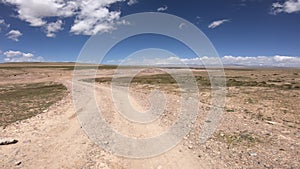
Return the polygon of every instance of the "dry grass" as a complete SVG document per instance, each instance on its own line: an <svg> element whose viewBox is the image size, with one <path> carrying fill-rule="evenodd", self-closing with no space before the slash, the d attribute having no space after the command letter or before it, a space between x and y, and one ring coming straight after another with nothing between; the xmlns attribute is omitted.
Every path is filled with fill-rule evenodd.
<svg viewBox="0 0 300 169"><path fill-rule="evenodd" d="M225 133L220 131L214 135L216 140L223 142L229 145L235 146L237 145L254 146L256 144L261 142L261 140L255 135L251 133L246 132L232 133Z"/></svg>
<svg viewBox="0 0 300 169"><path fill-rule="evenodd" d="M5 126L16 121L26 119L36 115L42 112L47 109L53 104L58 101L61 100L66 93L66 87L61 84L52 83L51 81L47 83L37 83L17 85L15 84L10 85L0 86L0 126Z"/></svg>
<svg viewBox="0 0 300 169"><path fill-rule="evenodd" d="M300 90L300 82L296 82L286 83L283 81L275 81L279 83L275 84L274 85L275 80L267 80L263 81L263 80L259 81L259 80L253 78L237 77L226 77L226 86L229 87L256 87L275 88L285 90L292 89L296 90ZM168 74L157 74L155 75L149 75L137 76L132 79L131 83L134 84L142 84L155 85L162 86L173 85L173 86L177 84L176 80L170 75ZM211 85L210 78L209 80L208 76L195 75L195 79L200 89L201 88L209 88ZM110 83L113 79L110 77L105 77L103 78L97 78L96 77L95 82L102 83ZM123 77L114 79L114 80L119 85L124 85L124 82L127 82L130 77ZM183 78L186 76L183 74L178 76ZM95 79L88 79L85 81L92 81Z"/></svg>

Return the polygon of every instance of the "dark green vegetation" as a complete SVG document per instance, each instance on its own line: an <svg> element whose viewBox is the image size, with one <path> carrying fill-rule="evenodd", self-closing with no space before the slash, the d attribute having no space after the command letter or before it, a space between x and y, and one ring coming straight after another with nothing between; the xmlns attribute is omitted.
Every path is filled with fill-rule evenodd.
<svg viewBox="0 0 300 169"><path fill-rule="evenodd" d="M131 83L146 84L159 85L165 85L176 84L176 81L171 75L167 74L160 74L156 75L140 76L138 76L134 77L131 81ZM116 82L120 85L122 85L130 80L130 77L122 77L114 79L114 82ZM97 78L96 77L95 82L102 83L109 83L113 80L112 77L106 77L102 78ZM84 81L91 81L94 79L88 79Z"/></svg>
<svg viewBox="0 0 300 169"><path fill-rule="evenodd" d="M266 81L248 78L240 77L226 77L226 86L229 87L263 87L270 88L285 89L283 90L290 89L299 90L300 88L300 82L284 83L284 81L266 80ZM177 83L176 81L171 75L167 74L157 74L153 75L146 75L138 76L134 77L131 81L132 84L146 84L163 86L170 85L176 85ZM197 83L200 88L206 88L211 86L211 84L210 79L206 76L195 75L195 79ZM121 77L113 79L117 84L122 85L127 82L129 81L130 77ZM102 78L97 78L96 77L95 82L102 83L109 83L113 80L112 79L111 77L104 77ZM184 81L187 77L183 74L178 76L179 77ZM95 79L87 79L85 81L91 82Z"/></svg>
<svg viewBox="0 0 300 169"><path fill-rule="evenodd" d="M26 119L36 115L43 112L43 111L48 109L51 105L62 99L65 95L67 90L64 85L51 82L46 83L42 83L20 84L14 84L10 85L0 86L0 126L5 126L16 121Z"/></svg>
<svg viewBox="0 0 300 169"><path fill-rule="evenodd" d="M137 76L131 79L130 83L136 84L140 84L159 85L168 85L177 84L176 80L170 75L168 74L155 74L155 75ZM111 77L105 77L103 78L97 78L96 77L95 82L102 83L111 83L113 79L115 81L113 82L115 82L120 85L123 85L130 80L130 77L122 77L116 78L114 79ZM94 80L95 79L87 79L84 81L90 82ZM182 79L183 81L185 77L186 79L186 76L182 75L181 78L184 78Z"/></svg>

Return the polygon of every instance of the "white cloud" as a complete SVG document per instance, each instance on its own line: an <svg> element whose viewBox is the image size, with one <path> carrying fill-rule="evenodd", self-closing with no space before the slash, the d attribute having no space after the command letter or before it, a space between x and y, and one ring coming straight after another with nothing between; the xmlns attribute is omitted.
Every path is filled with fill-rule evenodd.
<svg viewBox="0 0 300 169"><path fill-rule="evenodd" d="M300 57L290 56L274 55L276 56L266 56L248 57L242 57L224 56L224 58L222 60L224 64L237 64L249 66L267 66L286 67L299 67L300 65Z"/></svg>
<svg viewBox="0 0 300 169"><path fill-rule="evenodd" d="M23 35L19 30L12 30L6 34L7 38L17 42L19 41L19 37Z"/></svg>
<svg viewBox="0 0 300 169"><path fill-rule="evenodd" d="M4 19L0 19L0 25L2 26L9 27L9 25L5 23L5 20Z"/></svg>
<svg viewBox="0 0 300 169"><path fill-rule="evenodd" d="M74 24L71 28L71 32L75 34L92 35L94 35L98 33L108 32L115 29L115 23L119 20L121 13L122 12L114 11L109 11L108 7L111 3L119 1L120 0L92 1L90 0L85 3L81 3L80 6L81 11L80 12L77 16L74 22ZM109 1L110 2L105 2L105 1Z"/></svg>
<svg viewBox="0 0 300 169"><path fill-rule="evenodd" d="M18 51L13 51L9 50L9 51L4 52L4 55L9 58L17 56L22 55L22 52Z"/></svg>
<svg viewBox="0 0 300 169"><path fill-rule="evenodd" d="M156 10L159 12L161 12L166 11L168 8L168 6L164 5L166 6L160 7Z"/></svg>
<svg viewBox="0 0 300 169"><path fill-rule="evenodd" d="M55 22L53 22L46 25L45 28L47 34L45 35L48 37L54 37L56 36L55 33L64 29L62 27L63 23L62 20L58 20Z"/></svg>
<svg viewBox="0 0 300 169"><path fill-rule="evenodd" d="M28 1L22 0L3 0L4 3L15 5L17 8L18 16L20 19L30 23L31 26L42 26L46 24L47 23L44 19L44 18L49 17L58 17L56 16L65 17L72 16L76 9L76 1L54 0L32 0Z"/></svg>
<svg viewBox="0 0 300 169"><path fill-rule="evenodd" d="M291 13L300 12L300 0L288 0L283 3L281 3L277 2L272 4L272 12L273 14L284 13L282 12L287 13Z"/></svg>
<svg viewBox="0 0 300 169"><path fill-rule="evenodd" d="M70 17L75 17L74 25L72 25L70 32L76 34L93 35L99 33L108 32L114 29L115 23L120 17L121 12L117 11L110 11L109 8L110 5L119 1L126 1L124 0L32 0L28 1L22 0L3 0L0 2L4 3L14 5L18 14L18 18L29 23L31 26L42 27L46 28L46 33L48 37L54 37L56 32L62 30L60 21L65 18ZM53 23L48 23L47 19L50 17L54 17L59 18L57 22Z"/></svg>
<svg viewBox="0 0 300 169"><path fill-rule="evenodd" d="M283 56L279 55L271 56L255 56L251 57L247 56L234 56L228 55L230 56L225 56L219 59L225 65L230 65L251 66L261 66L288 67L299 67L300 65L300 57L290 56ZM203 63L210 64L217 63L217 58L209 57L200 57L196 58L188 59L184 60L186 64L195 64L202 65Z"/></svg>
<svg viewBox="0 0 300 169"><path fill-rule="evenodd" d="M8 51L7 51L3 53L5 57L4 60L6 62L40 62L44 61L44 58L40 56L36 57L35 58L34 54L30 53L25 53L20 51L16 51L10 50Z"/></svg>
<svg viewBox="0 0 300 169"><path fill-rule="evenodd" d="M127 4L130 6L138 3L138 0L129 0Z"/></svg>
<svg viewBox="0 0 300 169"><path fill-rule="evenodd" d="M225 23L225 22L229 22L231 20L227 19L222 19L224 20L218 20L211 23L208 27L209 28L213 29Z"/></svg>
<svg viewBox="0 0 300 169"><path fill-rule="evenodd" d="M232 56L228 55L230 56L225 56L220 58L214 57L207 57L207 56L191 58L180 58L172 56L165 58L144 58L140 57L134 60L111 60L106 63L113 64L119 64L122 62L131 65L183 65L181 64L204 66L202 65L211 66L215 66L221 63L225 66L237 65L238 66L252 66L257 67L255 66L274 67L300 67L300 57L292 56L284 56L280 55L270 56L257 56L253 57L241 56Z"/></svg>
<svg viewBox="0 0 300 169"><path fill-rule="evenodd" d="M10 26L10 25L6 23L4 19L0 19L0 33L2 31L2 27L7 28L11 27Z"/></svg>
<svg viewBox="0 0 300 169"><path fill-rule="evenodd" d="M31 53L22 53L22 56L26 58L31 58L35 56Z"/></svg>

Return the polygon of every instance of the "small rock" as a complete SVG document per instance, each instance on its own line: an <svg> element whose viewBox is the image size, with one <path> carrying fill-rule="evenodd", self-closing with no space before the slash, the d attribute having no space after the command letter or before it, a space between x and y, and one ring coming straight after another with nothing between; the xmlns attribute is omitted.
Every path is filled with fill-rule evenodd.
<svg viewBox="0 0 300 169"><path fill-rule="evenodd" d="M16 167L17 166L21 165L22 162L20 161L16 161L18 162L15 162Z"/></svg>
<svg viewBox="0 0 300 169"><path fill-rule="evenodd" d="M272 125L276 124L276 122L270 121L264 121L268 123L268 124L272 124Z"/></svg>
<svg viewBox="0 0 300 169"><path fill-rule="evenodd" d="M257 153L253 152L249 152L249 154L248 152L249 156L257 156Z"/></svg>
<svg viewBox="0 0 300 169"><path fill-rule="evenodd" d="M297 138L300 138L300 132L296 132L295 135Z"/></svg>
<svg viewBox="0 0 300 169"><path fill-rule="evenodd" d="M191 145L189 145L188 148L191 149L194 147Z"/></svg>
<svg viewBox="0 0 300 169"><path fill-rule="evenodd" d="M0 145L5 145L14 144L18 142L19 141L15 139L5 138L0 138Z"/></svg>

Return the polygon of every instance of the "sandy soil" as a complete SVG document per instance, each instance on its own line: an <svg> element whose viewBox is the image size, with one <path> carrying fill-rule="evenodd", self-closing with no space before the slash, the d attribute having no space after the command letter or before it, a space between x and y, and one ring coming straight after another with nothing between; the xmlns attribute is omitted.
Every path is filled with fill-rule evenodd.
<svg viewBox="0 0 300 169"><path fill-rule="evenodd" d="M210 89L204 88L200 90L201 115L195 123L191 132L173 149L161 155L145 159L132 159L116 156L104 150L90 140L82 128L77 116L73 103L71 92L72 86L72 71L60 69L42 68L24 68L20 69L0 69L0 85L52 81L64 84L70 92L65 98L54 105L47 111L29 119L16 122L4 128L0 127L0 138L16 138L19 143L8 145L0 145L0 168L125 168L147 168L151 169L180 168L188 169L197 168L300 168L300 109L299 104L300 90L284 90L275 88L255 87L228 87L225 114L215 134L204 144L199 144L197 141L205 120L205 116L210 107ZM168 102L167 109L164 115L156 122L146 127L141 125L133 125L117 113L114 107L109 84L97 84L96 97L102 108L104 117L113 128L123 134L140 138L156 135L165 130L172 124L178 113L178 105L179 96L170 91L166 95ZM285 82L295 81L300 82L299 77L296 73L300 74L300 70L254 70L248 71L230 70L225 73L231 77L255 77L256 81L270 79L279 76ZM137 109L145 110L149 106L147 100L150 89L140 85L134 85L131 94L131 100ZM110 77L115 71L111 69L98 71L97 77ZM83 91L82 96L87 97Z"/></svg>

